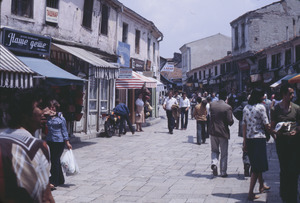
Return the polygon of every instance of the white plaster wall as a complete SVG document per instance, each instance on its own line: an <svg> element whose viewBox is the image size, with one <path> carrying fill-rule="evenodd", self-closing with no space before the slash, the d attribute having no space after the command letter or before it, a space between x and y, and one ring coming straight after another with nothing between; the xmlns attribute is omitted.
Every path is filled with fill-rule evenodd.
<svg viewBox="0 0 300 203"><path fill-rule="evenodd" d="M284 41L300 35L300 20L298 16L300 15L300 0L286 0L287 3L283 2L282 4L277 3L263 8L256 11L245 16L232 24L232 45L233 55L237 55L249 51L258 51L276 43ZM241 47L241 25L244 21L246 27L245 36L246 42L245 47ZM239 49L235 50L235 34L234 29L237 25L239 28ZM293 25L293 18L295 21L295 25Z"/></svg>
<svg viewBox="0 0 300 203"><path fill-rule="evenodd" d="M156 67L156 73L158 70L159 64L159 60L157 60L157 56L159 56L159 46L158 39L155 38L152 34L150 28L146 26L140 22L133 19L122 13L122 16L120 17L119 28L118 37L118 41L122 41L122 36L123 22L127 24L128 24L128 34L127 43L130 44L130 57L139 59L144 61L149 60L151 61L151 65ZM139 54L135 53L135 36L136 30L139 30L141 34L140 37L140 52ZM148 36L151 40L150 45L150 57L148 57ZM153 42L155 42L155 61L153 61Z"/></svg>
<svg viewBox="0 0 300 203"><path fill-rule="evenodd" d="M88 46L100 48L100 49L109 53L115 53L116 29L116 24L117 12L110 6L109 27L108 36L99 35L99 28L101 16L100 9L100 2L95 0L94 2L93 11L92 24L91 29L87 29L82 26L84 0L59 0L59 13L58 26L56 27L50 26L45 24L45 0L34 0L34 14L32 19L16 16L11 14L11 0L3 0L2 4L1 19L1 25L10 27L14 29L20 30L31 33L45 35L68 41L78 42Z"/></svg>
<svg viewBox="0 0 300 203"><path fill-rule="evenodd" d="M183 73L185 69L186 71L195 69L196 68L211 62L214 60L217 60L227 55L227 51L231 51L231 38L221 34L217 34L209 37L192 42L185 45L183 45L190 48L190 60L190 64L186 63L187 64L183 64ZM182 54L183 56L187 50L182 48L180 49ZM184 66L187 65L187 67Z"/></svg>

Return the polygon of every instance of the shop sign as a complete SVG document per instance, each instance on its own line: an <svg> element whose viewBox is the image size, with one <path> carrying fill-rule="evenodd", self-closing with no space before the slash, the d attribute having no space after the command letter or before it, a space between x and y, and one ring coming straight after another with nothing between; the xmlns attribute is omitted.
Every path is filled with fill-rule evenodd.
<svg viewBox="0 0 300 203"><path fill-rule="evenodd" d="M263 74L264 82L265 83L267 83L271 82L274 77L274 72L267 72Z"/></svg>
<svg viewBox="0 0 300 203"><path fill-rule="evenodd" d="M49 7L46 7L46 21L49 22L54 23L58 23L58 9L53 8Z"/></svg>
<svg viewBox="0 0 300 203"><path fill-rule="evenodd" d="M238 65L240 70L249 70L250 68L250 67L249 63L245 60L240 60L242 61L238 61Z"/></svg>
<svg viewBox="0 0 300 203"><path fill-rule="evenodd" d="M118 65L119 63L120 67L130 68L130 45L126 43L124 43L119 41L118 44L117 55L119 56L118 61Z"/></svg>
<svg viewBox="0 0 300 203"><path fill-rule="evenodd" d="M202 84L208 84L208 79L207 81L206 79L202 81Z"/></svg>
<svg viewBox="0 0 300 203"><path fill-rule="evenodd" d="M51 38L49 37L42 36L29 33L27 33L7 28L3 28L3 32L2 41L4 46L11 50L16 51L35 54L40 54L49 55L50 53Z"/></svg>
<svg viewBox="0 0 300 203"><path fill-rule="evenodd" d="M257 82L262 80L261 74L253 74L255 75L250 75L251 81L252 82Z"/></svg>
<svg viewBox="0 0 300 203"><path fill-rule="evenodd" d="M174 65L172 64L166 63L161 70L161 72L174 72Z"/></svg>
<svg viewBox="0 0 300 203"><path fill-rule="evenodd" d="M145 67L145 62L141 60L133 58L131 58L131 68L136 71L143 71L145 70L144 65Z"/></svg>
<svg viewBox="0 0 300 203"><path fill-rule="evenodd" d="M120 73L118 78L132 78L132 69L128 68L120 68Z"/></svg>
<svg viewBox="0 0 300 203"><path fill-rule="evenodd" d="M147 60L146 65L146 71L150 71L151 67L151 61L149 60Z"/></svg>
<svg viewBox="0 0 300 203"><path fill-rule="evenodd" d="M193 85L193 83L186 83L187 88L188 87L192 87Z"/></svg>

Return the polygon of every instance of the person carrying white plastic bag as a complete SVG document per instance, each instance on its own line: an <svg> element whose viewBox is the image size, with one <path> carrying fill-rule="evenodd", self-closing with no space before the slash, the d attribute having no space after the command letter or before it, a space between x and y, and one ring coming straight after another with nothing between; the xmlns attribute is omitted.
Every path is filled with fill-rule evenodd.
<svg viewBox="0 0 300 203"><path fill-rule="evenodd" d="M79 173L79 168L74 156L73 151L70 149L66 151L61 160L61 163L63 170L66 174L66 176L74 175L78 173Z"/></svg>

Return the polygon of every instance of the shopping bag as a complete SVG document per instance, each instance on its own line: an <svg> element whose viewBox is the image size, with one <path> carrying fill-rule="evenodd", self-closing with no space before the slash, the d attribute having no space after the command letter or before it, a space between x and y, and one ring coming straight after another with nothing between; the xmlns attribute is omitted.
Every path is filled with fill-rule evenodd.
<svg viewBox="0 0 300 203"><path fill-rule="evenodd" d="M79 173L79 168L74 156L74 155L71 149L68 149L64 154L61 160L61 164L64 172L65 172L66 176L74 175L78 173Z"/></svg>

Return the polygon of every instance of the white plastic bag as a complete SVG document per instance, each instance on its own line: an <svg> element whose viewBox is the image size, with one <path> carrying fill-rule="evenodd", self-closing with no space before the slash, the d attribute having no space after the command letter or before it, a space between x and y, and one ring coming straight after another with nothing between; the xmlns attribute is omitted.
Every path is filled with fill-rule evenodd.
<svg viewBox="0 0 300 203"><path fill-rule="evenodd" d="M75 158L71 149L68 149L64 154L61 160L61 163L63 170L66 174L66 176L74 175L78 173L79 173L79 168L76 162Z"/></svg>

